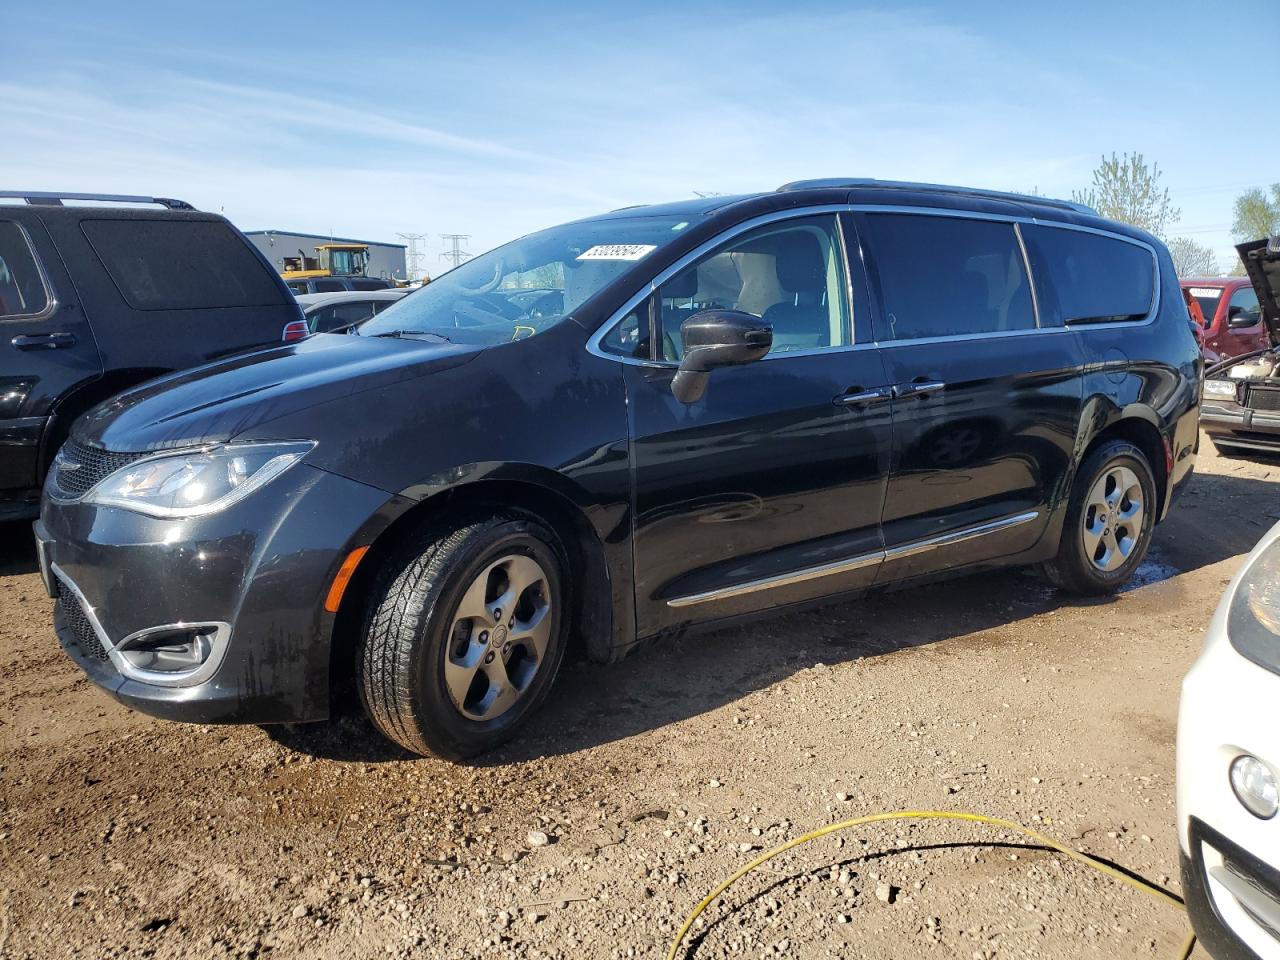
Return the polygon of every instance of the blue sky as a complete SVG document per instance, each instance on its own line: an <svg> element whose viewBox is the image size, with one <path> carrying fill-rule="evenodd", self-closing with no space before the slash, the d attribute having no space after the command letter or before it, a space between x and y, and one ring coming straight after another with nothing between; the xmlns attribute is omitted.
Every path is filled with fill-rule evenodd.
<svg viewBox="0 0 1280 960"><path fill-rule="evenodd" d="M1159 164L1183 217L1171 232L1211 245L1229 267L1231 202L1241 190L1280 179L1280 130L1251 116L1247 88L1267 76L1280 32L1280 3L936 3L880 5L751 2L610 4L153 2L98 4L0 0L0 186L173 195L226 214L244 230L267 227L379 239L410 231L429 235L425 266L440 270L441 233L470 233L472 253L541 226L629 204L775 187L791 179L836 175L910 179L1065 195L1083 186L1102 152L1140 151Z"/></svg>

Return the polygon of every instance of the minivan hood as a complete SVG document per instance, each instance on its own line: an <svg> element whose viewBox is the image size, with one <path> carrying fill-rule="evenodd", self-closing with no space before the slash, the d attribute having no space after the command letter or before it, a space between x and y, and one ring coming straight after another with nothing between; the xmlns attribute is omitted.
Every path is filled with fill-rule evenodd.
<svg viewBox="0 0 1280 960"><path fill-rule="evenodd" d="M1280 237L1274 237L1269 240L1264 239L1236 245L1239 255L1260 302L1261 311L1273 345L1280 345Z"/></svg>
<svg viewBox="0 0 1280 960"><path fill-rule="evenodd" d="M93 408L75 425L74 436L116 451L141 452L228 441L253 427L316 405L456 367L474 358L482 347L401 339L322 334L293 343L229 358L144 383Z"/></svg>

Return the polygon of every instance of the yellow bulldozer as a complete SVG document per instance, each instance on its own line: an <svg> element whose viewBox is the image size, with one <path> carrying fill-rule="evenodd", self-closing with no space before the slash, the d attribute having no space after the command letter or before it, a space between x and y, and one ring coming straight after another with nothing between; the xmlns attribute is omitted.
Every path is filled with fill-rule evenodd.
<svg viewBox="0 0 1280 960"><path fill-rule="evenodd" d="M315 256L309 256L300 249L298 257L284 257L282 275L285 281L318 277L366 277L369 260L369 247L365 243L321 243L315 247Z"/></svg>

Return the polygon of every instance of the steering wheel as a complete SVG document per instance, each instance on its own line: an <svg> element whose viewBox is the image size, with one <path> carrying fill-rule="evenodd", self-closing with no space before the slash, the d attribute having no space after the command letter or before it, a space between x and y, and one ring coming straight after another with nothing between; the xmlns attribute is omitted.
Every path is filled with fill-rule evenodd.
<svg viewBox="0 0 1280 960"><path fill-rule="evenodd" d="M505 273L505 265L502 258L498 257L495 261L493 275L492 279L475 288L471 288L464 286L459 286L459 290L464 293L470 295L478 295L490 292L498 287Z"/></svg>

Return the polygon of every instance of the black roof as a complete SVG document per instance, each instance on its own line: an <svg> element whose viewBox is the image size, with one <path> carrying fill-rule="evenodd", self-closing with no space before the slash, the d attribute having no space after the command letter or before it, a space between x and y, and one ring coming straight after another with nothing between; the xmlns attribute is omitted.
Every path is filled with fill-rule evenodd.
<svg viewBox="0 0 1280 960"><path fill-rule="evenodd" d="M754 216L788 208L826 204L848 204L940 208L1062 222L1102 229L1150 242L1155 240L1148 233L1130 225L1105 219L1089 206L1075 202L1033 195L968 187L862 178L824 178L790 182L772 191L741 195L703 197L670 203L625 207L590 219L660 216L688 216L690 220L717 220Z"/></svg>

